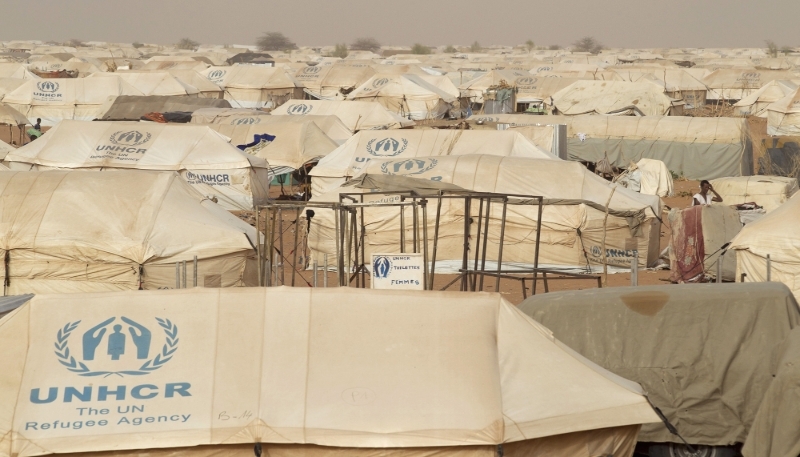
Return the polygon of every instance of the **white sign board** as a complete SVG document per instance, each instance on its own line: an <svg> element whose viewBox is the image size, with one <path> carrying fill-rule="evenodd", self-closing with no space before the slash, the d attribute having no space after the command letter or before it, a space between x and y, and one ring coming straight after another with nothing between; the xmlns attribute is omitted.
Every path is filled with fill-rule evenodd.
<svg viewBox="0 0 800 457"><path fill-rule="evenodd" d="M422 253L412 253L410 254L372 254L372 279L371 283L373 289L412 290L424 290L424 274L423 263L424 261Z"/></svg>

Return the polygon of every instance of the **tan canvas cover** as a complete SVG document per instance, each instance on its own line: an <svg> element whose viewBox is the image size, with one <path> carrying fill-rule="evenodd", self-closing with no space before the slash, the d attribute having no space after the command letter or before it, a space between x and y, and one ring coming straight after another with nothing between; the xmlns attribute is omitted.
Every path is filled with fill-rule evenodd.
<svg viewBox="0 0 800 457"><path fill-rule="evenodd" d="M29 80L14 90L6 94L2 100L29 118L41 118L43 126L51 126L63 119L93 120L101 114L101 108L109 97L123 95L143 95L143 93L121 79L112 78L92 79L81 78L73 79L51 79Z"/></svg>
<svg viewBox="0 0 800 457"><path fill-rule="evenodd" d="M168 96L178 96L182 95L191 96L198 96L199 90L192 86L181 81L166 71L153 72L141 71L143 72L128 71L123 72L107 73L95 73L88 78L119 78L132 86L145 95Z"/></svg>
<svg viewBox="0 0 800 457"><path fill-rule="evenodd" d="M230 109L230 103L226 100L205 97L187 96L118 96L109 98L99 109L98 120L111 121L138 121L147 114L155 112L160 113L176 111L192 112L199 109L214 107Z"/></svg>
<svg viewBox="0 0 800 457"><path fill-rule="evenodd" d="M783 285L771 283L753 284L694 284L661 286L618 287L534 295L519 305L519 309L552 330L556 337L589 359L621 376L636 380L642 385L653 404L661 409L683 437L691 444L724 445L744 442L766 391L772 382L780 347L792 330L800 325L797 302ZM669 433L664 424L644 424L638 441L681 443L680 439ZM796 429L796 423L785 424Z"/></svg>
<svg viewBox="0 0 800 457"><path fill-rule="evenodd" d="M8 105L4 104L0 104L0 124L4 124L17 126L18 125L23 126L31 123L27 118L18 111L12 107Z"/></svg>
<svg viewBox="0 0 800 457"><path fill-rule="evenodd" d="M234 145L246 145L254 142L256 135L268 134L276 138L267 145L254 147L246 151L251 154L267 161L271 169L277 169L283 167L297 169L306 163L326 156L336 149L338 145L330 138L312 121L305 122L282 122L230 125L232 124L208 124L209 128L231 138Z"/></svg>
<svg viewBox="0 0 800 457"><path fill-rule="evenodd" d="M764 397L749 433L742 449L742 454L746 457L793 457L800 454L800 427L796 426L800 422L799 411L797 405L800 400L800 382L800 335L800 331L794 329L789 335L782 348L780 359L772 372L776 374Z"/></svg>
<svg viewBox="0 0 800 457"><path fill-rule="evenodd" d="M577 80L569 78L547 78L538 76L522 70L493 70L471 81L464 83L459 86L463 96L469 97L472 102L483 103L483 92L490 87L499 85L502 81L516 89L516 103L529 103L546 101L554 94Z"/></svg>
<svg viewBox="0 0 800 457"><path fill-rule="evenodd" d="M191 59L182 61L172 60L155 60L158 56L146 62L140 69L146 71L184 70L189 70L201 72L211 67L208 63ZM178 56L161 56L170 59L174 59Z"/></svg>
<svg viewBox="0 0 800 457"><path fill-rule="evenodd" d="M673 102L656 85L646 82L598 81L577 81L553 95L554 104L559 114L569 115L590 114L611 114L618 115L659 116L668 115Z"/></svg>
<svg viewBox="0 0 800 457"><path fill-rule="evenodd" d="M28 71L26 65L19 63L4 62L0 62L0 78L27 79L39 79L36 76Z"/></svg>
<svg viewBox="0 0 800 457"><path fill-rule="evenodd" d="M800 135L800 89L792 92L785 97L767 106L767 133L770 135L781 135L796 136Z"/></svg>
<svg viewBox="0 0 800 457"><path fill-rule="evenodd" d="M775 80L790 80L797 77L792 73L787 71L779 71L727 68L729 69L719 69L712 72L702 79L708 88L708 93L707 98L711 100L741 100L755 92L769 82Z"/></svg>
<svg viewBox="0 0 800 457"><path fill-rule="evenodd" d="M769 105L782 99L797 90L798 86L796 82L784 80L774 80L769 82L756 91L744 98L738 101L734 106L737 114L742 115L755 115L761 117L766 117L766 110Z"/></svg>
<svg viewBox="0 0 800 457"><path fill-rule="evenodd" d="M419 292L410 301L408 292L283 287L171 291L39 296L1 321L0 340L3 344L0 401L0 454L22 456L42 454L240 444L284 445L285 455L299 455L311 445L357 448L425 448L471 457L490 457L465 446L489 446L585 431L630 426L658 420L637 386L591 363L553 338L551 333L496 294L472 294L467 301L460 292ZM80 408L109 409L90 427ZM512 455L525 455L526 446L510 444ZM618 432L619 441L630 441L629 429ZM302 455L332 456L323 449ZM594 444L612 437L596 434ZM57 421L70 427L44 427ZM352 452L367 457L374 454L366 450ZM124 409L135 404L144 410Z"/></svg>
<svg viewBox="0 0 800 457"><path fill-rule="evenodd" d="M711 206L699 205L683 209L674 209L669 213L670 231L670 280L677 283L692 282L700 282L717 278L719 260L722 259L722 281L734 281L736 266L736 251L727 251L722 255L726 245L738 234L742 227L738 212L733 208L724 204L716 204Z"/></svg>
<svg viewBox="0 0 800 457"><path fill-rule="evenodd" d="M359 86L375 74L375 70L369 66L337 65L324 66L307 66L300 69L295 74L295 78L304 85L306 93L316 98L330 100L342 100L347 96L340 89L352 90Z"/></svg>
<svg viewBox="0 0 800 457"><path fill-rule="evenodd" d="M392 112L413 120L440 119L449 111L458 98L458 91L446 77L440 77L442 83L446 82L455 89L455 94L447 92L427 78L420 75L408 74L394 74L378 73L347 95L347 100L360 101L376 101Z"/></svg>
<svg viewBox="0 0 800 457"><path fill-rule="evenodd" d="M267 198L270 179L267 162L263 159L246 154L229 143L229 139L205 126L194 125L129 122L104 122L62 121L37 140L17 149L5 157L7 162L18 170L78 169L105 170L122 169L178 171L184 179L204 195L216 197L221 204L229 209L248 209Z"/></svg>
<svg viewBox="0 0 800 457"><path fill-rule="evenodd" d="M377 130L394 129L414 125L413 121L404 118L388 110L378 102L365 101L297 100L287 102L271 111L271 115L290 115L294 116L315 115L336 115L351 131L356 132L360 130Z"/></svg>
<svg viewBox="0 0 800 457"><path fill-rule="evenodd" d="M217 85L210 81L195 70L173 69L166 70L181 82L197 89L199 97L210 98L223 98L223 90Z"/></svg>
<svg viewBox="0 0 800 457"><path fill-rule="evenodd" d="M236 125L256 125L290 123L298 123L302 124L312 122L318 127L332 140L338 145L342 144L348 139L354 135L341 120L341 119L334 115L279 116L271 116L269 113L259 112L251 114L232 114L228 116L217 116L212 123ZM233 144L244 144L253 140L251 139L244 143L237 143L232 140ZM200 117L206 116L202 113Z"/></svg>
<svg viewBox="0 0 800 457"><path fill-rule="evenodd" d="M302 98L302 84L283 68L247 65L210 67L200 72L210 81L218 85L224 89L224 98L230 101L232 106L243 108L274 108L292 98Z"/></svg>
<svg viewBox="0 0 800 457"><path fill-rule="evenodd" d="M725 205L732 205L753 202L761 206L768 212L772 211L784 203L798 191L798 183L796 178L773 176L760 176L721 178L712 181L715 190L722 196Z"/></svg>
<svg viewBox="0 0 800 457"><path fill-rule="evenodd" d="M427 129L422 130L372 131L361 131L333 151L311 171L313 190L315 194L327 192L344 182L344 178L353 177L363 172L369 161L375 159L403 159L417 157L476 154L554 159L558 159L550 153L541 149L520 134L512 131L456 130Z"/></svg>
<svg viewBox="0 0 800 457"><path fill-rule="evenodd" d="M576 162L487 155L425 156L372 160L363 168L367 174L401 176L452 184L468 190L544 197L549 200L543 211L539 265L581 267L603 265L602 243L605 206L611 196L606 233L606 263L628 268L634 257L634 251L638 251L640 266L652 265L657 260L660 223L654 216L660 214L660 198L653 196L643 195L607 182ZM505 247L502 261L530 266L534 263L536 233L537 207L530 202L527 206L509 206L505 231ZM443 200L436 270L451 271L455 261L460 266L463 253L464 204L459 201ZM400 252L400 216L397 208L376 208L364 212L368 231L365 241L367 252ZM334 233L335 226L332 211L315 210L308 241L312 256L322 263L324 253L333 259L336 253ZM490 261L497 261L502 205L493 204L491 215L492 221L486 258ZM312 201L339 201L339 193L369 193L370 189L354 189L346 184L326 193L312 192ZM429 243L433 238L435 218L429 208ZM413 240L413 229L407 223L405 241ZM470 226L474 237L478 227L476 222ZM479 210L476 202L471 211L474 216ZM410 209L405 216L405 221L411 221Z"/></svg>
<svg viewBox="0 0 800 457"><path fill-rule="evenodd" d="M257 109L231 108L224 108L210 107L197 109L192 112L192 118L191 123L203 124L220 123L228 123L233 118L237 118L263 116L269 115L270 113Z"/></svg>
<svg viewBox="0 0 800 457"><path fill-rule="evenodd" d="M67 293L169 288L175 287L175 262L187 260L191 282L193 257L198 256L198 285L208 287L227 287L253 284L245 274L247 257L252 254L253 229L195 191L174 173L143 171L120 171L113 173L96 173L80 171L16 172L0 172L0 250L6 259L1 274L7 278L4 295L27 293Z"/></svg>
<svg viewBox="0 0 800 457"><path fill-rule="evenodd" d="M642 158L636 164L637 169L641 172L641 182L640 193L650 195L655 195L661 197L665 197L672 196L674 183L672 176L669 170L663 162L659 160L648 159Z"/></svg>
<svg viewBox="0 0 800 457"><path fill-rule="evenodd" d="M800 199L796 195L757 221L747 224L732 241L730 249L736 249L737 257L736 279L740 282L742 273L746 273L745 282L759 282L766 281L767 273L767 263L766 256L770 254L771 266L771 280L784 283L792 290L796 298L800 296L800 249L796 249L800 242L800 233L797 229L797 222L800 218Z"/></svg>

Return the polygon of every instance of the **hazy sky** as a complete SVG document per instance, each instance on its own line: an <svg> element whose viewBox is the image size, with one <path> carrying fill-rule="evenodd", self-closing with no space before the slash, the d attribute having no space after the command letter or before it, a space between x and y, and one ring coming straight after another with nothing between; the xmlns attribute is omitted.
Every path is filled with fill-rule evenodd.
<svg viewBox="0 0 800 457"><path fill-rule="evenodd" d="M483 44L520 44L531 38L538 45L568 45L581 36L592 35L608 47L762 47L766 38L783 45L800 46L800 0L510 0L498 1L476 0L282 0L34 0L24 1L4 0L0 12L0 40L26 39L63 40L74 38L89 41L174 43L184 36L206 44L251 44L264 31L281 31L300 45L324 45L350 41L361 36L374 37L384 45L409 45L415 42L431 45L467 45L476 40Z"/></svg>

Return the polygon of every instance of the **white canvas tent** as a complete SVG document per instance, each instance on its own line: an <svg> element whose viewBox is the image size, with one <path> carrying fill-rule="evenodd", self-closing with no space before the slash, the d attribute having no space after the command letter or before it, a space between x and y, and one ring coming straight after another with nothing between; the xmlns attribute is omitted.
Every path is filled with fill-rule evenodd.
<svg viewBox="0 0 800 457"><path fill-rule="evenodd" d="M785 97L771 104L766 107L767 127L767 131L768 135L785 135L796 136L800 135L800 88L790 93Z"/></svg>
<svg viewBox="0 0 800 457"><path fill-rule="evenodd" d="M761 218L744 226L737 236L732 241L729 249L736 250L736 280L741 282L743 273L745 282L763 282L767 280L767 255L770 255L770 279L788 285L796 299L800 299L800 251L797 247L800 243L800 232L797 227L800 216L800 199L795 192L794 197Z"/></svg>
<svg viewBox="0 0 800 457"><path fill-rule="evenodd" d="M468 130L449 130L432 129L426 130L372 131L361 131L320 161L310 174L312 178L312 194L319 195L337 187L347 179L362 174L371 159L404 159L418 157L475 154L551 159L558 160L554 155L538 147L519 133L510 131Z"/></svg>
<svg viewBox="0 0 800 457"><path fill-rule="evenodd" d="M208 127L232 139L233 144L240 148L244 148L247 153L265 160L269 163L271 174L283 174L302 167L305 163L319 159L327 155L337 148L337 144L330 138L312 121L305 122L284 122L248 124L208 124Z"/></svg>
<svg viewBox="0 0 800 457"><path fill-rule="evenodd" d="M180 80L166 71L154 72L145 72L125 71L127 72L103 73L95 73L88 78L117 78L121 79L138 90L144 95L173 96L198 96L200 90Z"/></svg>
<svg viewBox="0 0 800 457"><path fill-rule="evenodd" d="M195 255L198 259L198 284L202 287L228 287L254 284L245 273L248 256L254 252L250 242L256 236L253 229L195 191L174 173L121 171L114 173L94 173L81 171L14 172L0 172L0 249L6 260L1 269L6 281L4 296L28 293L69 293L171 288L175 287L175 262L186 261L191 265Z"/></svg>
<svg viewBox="0 0 800 457"><path fill-rule="evenodd" d="M224 89L224 99L229 100L233 107L248 108L273 108L291 99L303 99L303 93L302 84L283 68L246 65L236 65L227 67L210 67L200 72L210 81L218 85Z"/></svg>
<svg viewBox="0 0 800 457"><path fill-rule="evenodd" d="M270 179L266 161L246 154L230 144L229 140L206 126L132 122L102 122L62 121L37 140L8 154L5 159L12 169L21 170L81 169L100 171L124 169L176 171L201 194L216 198L222 206L228 209L250 209L267 198Z"/></svg>
<svg viewBox="0 0 800 457"><path fill-rule="evenodd" d="M611 196L606 235L606 263L628 269L637 250L640 267L652 266L658 258L661 202L657 196L639 194L616 184L609 183L576 162L486 155L459 155L403 158L388 158L370 161L363 170L369 176L401 176L451 184L471 191L546 197L551 204L546 205L543 212L539 265L584 269L593 267L597 271L603 260L602 246L605 206ZM533 267L535 253L537 206L533 203L526 206L509 206L505 231L506 248L503 253L503 262L516 266ZM462 267L464 214L463 203L446 200L442 201L442 214L436 266L437 272L453 272ZM369 229L365 238L366 254L400 252L400 216L396 207L364 211L365 225ZM315 210L308 239L312 257L322 264L324 254L328 254L329 260L336 257L333 215L331 211ZM502 205L492 204L493 223L488 240L487 261L496 261ZM339 193L368 193L371 189L345 184L326 193L313 193L312 201L339 201ZM407 224L405 240L413 240L413 230ZM433 217L429 216L429 233L434 233ZM411 211L407 212L405 221L411 220ZM477 202L471 214L478 214ZM470 227L474 237L477 224Z"/></svg>
<svg viewBox="0 0 800 457"><path fill-rule="evenodd" d="M761 117L767 117L766 109L769 105L782 99L797 90L798 85L795 81L781 80L774 80L769 82L756 91L734 104L734 108L736 113L743 116L750 115L755 115Z"/></svg>
<svg viewBox="0 0 800 457"><path fill-rule="evenodd" d="M441 84L448 83L454 91L454 95L430 81L436 77L427 77L411 74L379 74L375 75L353 91L347 96L347 100L360 101L376 101L392 112L411 120L441 119L454 107L458 99L458 90L447 77L438 77Z"/></svg>
<svg viewBox="0 0 800 457"><path fill-rule="evenodd" d="M656 115L660 116L670 114L673 103L658 86L648 82L596 81L577 81L569 86L552 95L558 114L568 115L595 114L650 116Z"/></svg>
<svg viewBox="0 0 800 457"><path fill-rule="evenodd" d="M708 88L708 92L707 99L716 101L725 100L741 100L755 92L769 82L775 80L790 80L797 77L792 73L787 71L779 71L739 69L732 69L719 69L710 73L702 79Z"/></svg>
<svg viewBox="0 0 800 457"><path fill-rule="evenodd" d="M413 121L404 118L390 111L378 102L362 101L299 100L297 101L289 101L271 111L271 115L290 115L294 116L317 115L336 115L351 131L356 132L360 130L375 130L396 129L414 125Z"/></svg>
<svg viewBox="0 0 800 457"><path fill-rule="evenodd" d="M28 80L23 84L5 95L2 101L8 104L30 119L42 118L42 126L53 126L62 119L93 120L104 112L103 105L110 97L124 95L143 95L143 93L121 79L115 78L105 78L89 79L85 78L73 79L50 79Z"/></svg>
<svg viewBox="0 0 800 457"><path fill-rule="evenodd" d="M251 288L38 296L3 319L0 342L5 349L0 355L0 454L24 457L55 453L92 453L99 456L133 453L160 456L253 455L253 443L259 443L264 455L331 457L337 455L405 457L436 454L445 457L495 457L501 444L506 457L544 454L556 457L587 455L587 448L606 456L621 457L631 455L640 424L659 421L639 386L597 366L553 338L552 333L505 301L499 294L415 293L348 289ZM80 408L108 411L97 417L81 416ZM132 400L145 411L126 410L121 398ZM115 343L128 339L127 348Z"/></svg>
<svg viewBox="0 0 800 457"><path fill-rule="evenodd" d="M355 89L375 74L375 70L369 66L359 66L337 65L321 66L305 66L295 73L295 78L304 85L306 93L317 99L336 100L343 100L346 96L347 91Z"/></svg>
<svg viewBox="0 0 800 457"><path fill-rule="evenodd" d="M332 140L338 145L342 144L354 134L336 115L281 116L273 116L268 113L245 110L239 110L246 112L238 114L235 110L217 109L206 109L192 114L192 123L200 123L208 118L211 122L206 123L237 125L256 125L290 123L305 123L312 122L318 127ZM232 138L232 143L237 145L252 142L252 137L248 141L238 142ZM213 111L221 112L225 115L213 115Z"/></svg>

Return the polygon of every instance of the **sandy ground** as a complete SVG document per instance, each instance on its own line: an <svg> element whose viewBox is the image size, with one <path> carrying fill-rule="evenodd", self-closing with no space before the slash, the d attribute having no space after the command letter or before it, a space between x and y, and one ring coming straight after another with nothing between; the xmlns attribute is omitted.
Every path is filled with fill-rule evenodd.
<svg viewBox="0 0 800 457"><path fill-rule="evenodd" d="M665 207L662 216L664 223L661 229L661 251L669 245L670 229L666 216L669 208L684 208L691 205L691 196L699 190L699 185L698 181L676 180L674 196L663 199ZM576 290L595 288L599 285L596 280L588 279L560 279L549 281L549 291ZM640 270L638 276L638 285L670 285L669 277L671 272L667 270ZM500 281L499 292L512 303L517 304L523 300L522 283L516 280L504 279ZM631 273L608 274L607 287L631 286ZM294 285L307 287L314 282L310 271L297 272ZM440 289L455 279L457 275L449 275L437 274L435 278L435 288ZM293 243L294 232L290 229L284 234L284 246L287 251ZM495 291L495 278L486 277L484 291ZM284 216L284 228L289 228L294 217L294 213L287 212ZM328 286L334 286L336 279L336 273L328 273ZM290 284L291 270L288 266L284 272L285 283ZM280 187L273 187L270 195L274 198L280 196ZM323 284L323 274L320 267L318 282L319 287ZM448 290L459 290L460 282L456 281ZM254 220L251 215L239 214L252 224ZM537 293L544 293L542 281L537 285ZM531 295L531 281L527 281L527 295ZM290 193L288 185L285 192ZM367 287L369 287L369 280L367 275Z"/></svg>

